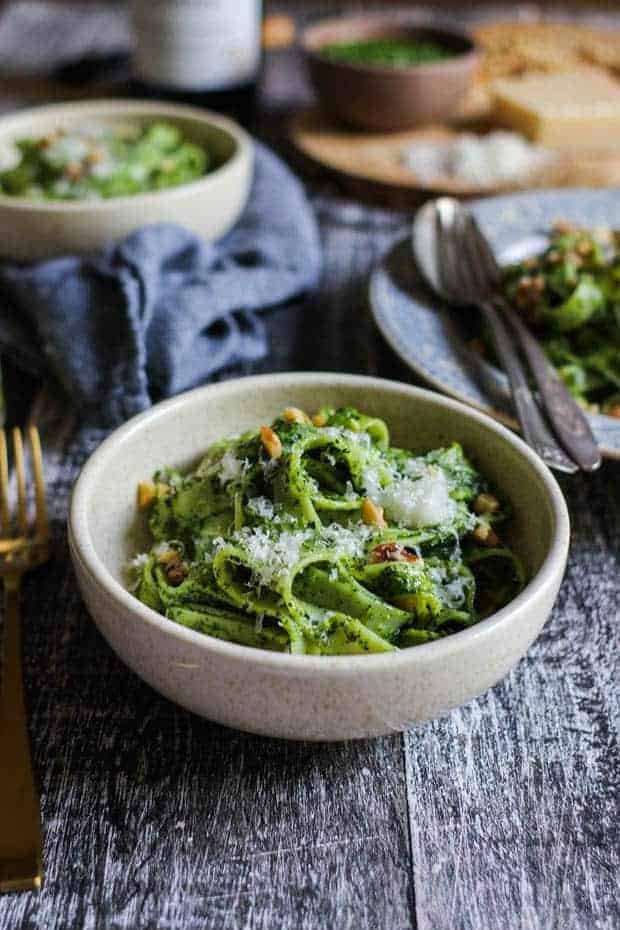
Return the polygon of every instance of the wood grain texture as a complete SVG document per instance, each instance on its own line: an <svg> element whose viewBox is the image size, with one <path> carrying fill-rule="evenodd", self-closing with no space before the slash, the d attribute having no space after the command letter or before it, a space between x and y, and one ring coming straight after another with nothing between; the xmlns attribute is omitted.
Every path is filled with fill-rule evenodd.
<svg viewBox="0 0 620 930"><path fill-rule="evenodd" d="M414 207L430 197L444 195L467 197L504 193L519 189L559 187L615 187L620 181L620 155L616 141L612 138L597 150L580 154L572 147L558 148L554 163L538 171L521 184L498 183L481 186L465 182L447 174L439 174L430 181L418 178L402 157L404 153L419 146L450 144L469 126L470 130L479 124L489 106L487 97L479 89L463 105L459 123L452 125L440 124L395 132L368 132L341 125L324 114L318 106L303 109L295 117L290 126L290 140L305 157L333 175L346 190L353 190L363 201L391 203ZM479 104L475 97L483 97Z"/></svg>
<svg viewBox="0 0 620 930"><path fill-rule="evenodd" d="M100 441L100 433L59 442L55 453L47 442L48 485L54 510L55 558L27 587L25 600L27 667L35 766L41 782L45 845L45 882L40 895L14 895L0 900L0 927L60 930L71 927L122 928L314 928L320 925L372 929L378 925L407 930L412 920L412 882L409 867L406 798L400 738L331 746L292 744L232 732L188 714L154 693L116 659L84 612L68 563L63 522L71 481L85 454Z"/></svg>
<svg viewBox="0 0 620 930"><path fill-rule="evenodd" d="M55 401L42 415L47 477L56 542L53 561L28 582L25 598L27 672L35 768L41 782L45 875L41 894L0 898L1 930L66 930L73 927L107 930L316 930L323 927L338 930L410 930L414 925L413 882L410 860L406 788L401 737L341 745L290 744L239 734L192 716L154 693L115 658L90 620L80 600L68 561L64 525L71 485L84 459L103 437L98 431L74 433L72 421L58 420ZM275 311L268 320L274 354L264 368L329 367L368 371L368 347L373 338L364 298L367 269L402 230L402 224L350 207L351 228L318 199L329 258L322 293L304 305Z"/></svg>
<svg viewBox="0 0 620 930"><path fill-rule="evenodd" d="M535 930L613 930L619 926L618 885L620 846L618 775L620 770L619 719L620 653L618 649L620 529L617 520L620 489L618 464L609 463L595 477L563 480L564 489L572 510L573 540L568 571L552 619L525 658L501 685L447 718L408 734L405 739L419 930L498 930L505 927Z"/></svg>

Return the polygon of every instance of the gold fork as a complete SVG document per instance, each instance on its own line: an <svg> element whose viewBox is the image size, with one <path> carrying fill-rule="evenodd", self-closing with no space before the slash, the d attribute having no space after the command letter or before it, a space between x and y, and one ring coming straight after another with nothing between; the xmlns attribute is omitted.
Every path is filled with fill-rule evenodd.
<svg viewBox="0 0 620 930"><path fill-rule="evenodd" d="M38 431L33 425L29 431L36 506L34 526L30 528L27 513L26 476L23 441L20 429L13 429L14 464L17 490L17 505L15 527L12 523L9 502L9 480L7 442L4 430L0 430L0 573L4 586L4 656L0 705L0 892L39 889L41 882L41 830L39 804L32 770L24 696L20 609L20 590L23 574L48 559L50 534L44 487L42 456Z"/></svg>

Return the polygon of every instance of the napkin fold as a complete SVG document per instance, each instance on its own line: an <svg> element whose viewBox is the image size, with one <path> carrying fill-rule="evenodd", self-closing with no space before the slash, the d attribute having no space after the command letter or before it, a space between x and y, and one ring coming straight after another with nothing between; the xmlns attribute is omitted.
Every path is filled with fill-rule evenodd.
<svg viewBox="0 0 620 930"><path fill-rule="evenodd" d="M95 255L60 257L36 265L0 265L0 351L37 376L53 372L86 422L100 426L113 426L147 408L153 401L200 384L226 368L259 360L268 353L267 339L260 312L296 297L317 284L321 262L317 222L300 183L277 156L259 143L255 143L255 175L248 204L235 228L219 242L208 245L181 227L169 224L146 227Z"/></svg>

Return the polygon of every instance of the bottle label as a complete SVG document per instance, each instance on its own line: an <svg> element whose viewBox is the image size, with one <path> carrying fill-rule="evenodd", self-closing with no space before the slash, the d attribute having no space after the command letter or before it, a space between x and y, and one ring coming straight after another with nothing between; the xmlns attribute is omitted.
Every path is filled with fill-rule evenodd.
<svg viewBox="0 0 620 930"><path fill-rule="evenodd" d="M250 82L256 77L260 61L261 0L132 0L132 15L135 37L134 72L140 80L153 85L197 92L229 89Z"/></svg>

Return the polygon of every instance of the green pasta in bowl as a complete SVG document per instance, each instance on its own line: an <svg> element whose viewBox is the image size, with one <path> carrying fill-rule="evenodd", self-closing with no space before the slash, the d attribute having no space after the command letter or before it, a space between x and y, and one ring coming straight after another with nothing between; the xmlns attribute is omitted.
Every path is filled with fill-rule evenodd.
<svg viewBox="0 0 620 930"><path fill-rule="evenodd" d="M91 253L108 247L143 227L164 223L180 225L206 242L214 242L231 230L247 203L253 176L253 147L250 137L234 121L201 108L154 101L120 99L83 101L48 105L17 111L0 117L0 257L5 260L32 262L63 255Z"/></svg>
<svg viewBox="0 0 620 930"><path fill-rule="evenodd" d="M387 423L350 407L324 408L312 417L292 406L272 423L212 444L196 469L187 474L165 467L138 487L139 506L147 515L153 547L133 560L134 590L141 601L178 624L213 637L266 650L311 655L383 653L434 641L473 625L510 602L524 586L524 574L516 555L501 540L501 526L511 513L456 443L418 455L390 445Z"/></svg>
<svg viewBox="0 0 620 930"><path fill-rule="evenodd" d="M210 160L206 149L187 140L180 129L171 122L162 119L145 124L129 121L113 123L93 122L68 130L61 127L40 137L22 137L14 143L20 157L16 164L0 172L0 194L36 200L58 200L63 201L108 199L158 191L189 183L200 178L209 170Z"/></svg>

